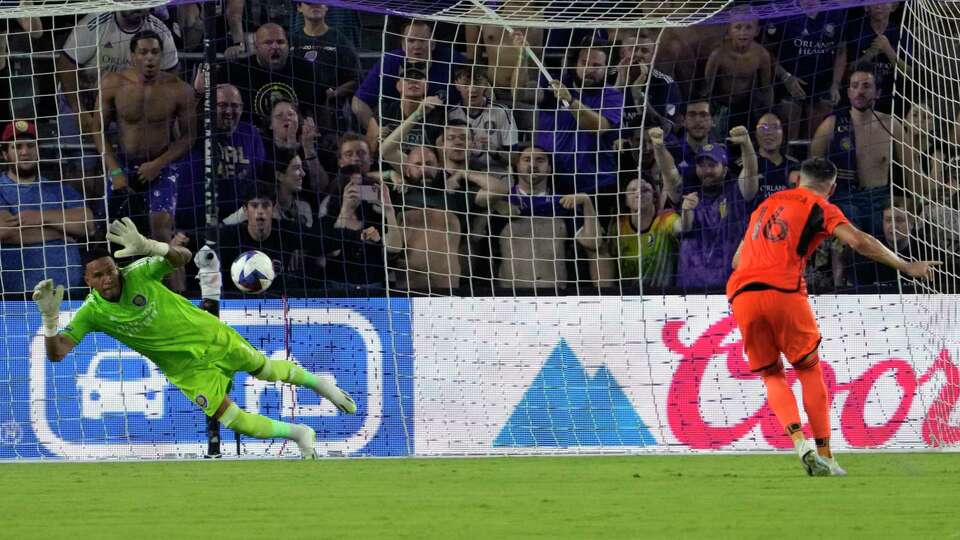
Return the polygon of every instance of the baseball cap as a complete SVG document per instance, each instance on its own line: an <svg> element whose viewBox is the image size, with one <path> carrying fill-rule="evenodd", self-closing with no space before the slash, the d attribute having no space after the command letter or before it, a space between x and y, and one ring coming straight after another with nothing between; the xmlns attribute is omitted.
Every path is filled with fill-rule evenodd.
<svg viewBox="0 0 960 540"><path fill-rule="evenodd" d="M37 138L36 126L32 123L24 120L17 120L7 124L0 138L1 142L7 142L16 139L23 139L29 137L35 139Z"/></svg>
<svg viewBox="0 0 960 540"><path fill-rule="evenodd" d="M698 161L704 158L708 158L721 165L726 166L728 162L727 152L724 145L709 143L702 146L696 155L696 160Z"/></svg>
<svg viewBox="0 0 960 540"><path fill-rule="evenodd" d="M399 74L401 78L405 79L426 80L427 76L424 63L416 63L410 62L405 65Z"/></svg>

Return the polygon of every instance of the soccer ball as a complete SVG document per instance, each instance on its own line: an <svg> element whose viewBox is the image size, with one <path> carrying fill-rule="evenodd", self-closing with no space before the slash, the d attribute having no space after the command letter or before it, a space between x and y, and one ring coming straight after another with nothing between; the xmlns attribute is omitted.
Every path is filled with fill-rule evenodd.
<svg viewBox="0 0 960 540"><path fill-rule="evenodd" d="M251 293L261 293L268 289L275 277L273 262L267 255L259 251L253 250L242 253L231 265L231 276L234 283L240 291Z"/></svg>

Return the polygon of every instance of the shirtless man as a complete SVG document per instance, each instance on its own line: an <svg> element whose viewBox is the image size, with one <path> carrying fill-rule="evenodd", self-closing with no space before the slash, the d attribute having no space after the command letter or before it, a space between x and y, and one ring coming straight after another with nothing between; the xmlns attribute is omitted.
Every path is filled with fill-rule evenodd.
<svg viewBox="0 0 960 540"><path fill-rule="evenodd" d="M445 193L444 178L437 155L429 147L417 146L408 151L400 169L400 179L394 184L400 195L394 197L400 225L403 231L403 271L399 276L398 286L420 291L439 292L459 288L462 275L463 262L461 258L462 231L460 221L453 212L445 210Z"/></svg>
<svg viewBox="0 0 960 540"><path fill-rule="evenodd" d="M111 217L129 215L136 220L137 206L145 203L149 211L149 227L154 239L167 243L173 236L178 173L174 163L189 151L195 136L195 126L193 92L190 86L174 75L161 71L159 62L163 53L162 41L156 33L144 30L130 40L132 66L121 71L104 75L100 97L103 125L116 121L119 129L119 156L107 141L102 129L98 130L101 135L96 138L98 149L104 156L105 167L111 182Z"/></svg>
<svg viewBox="0 0 960 540"><path fill-rule="evenodd" d="M671 28L663 29L658 41L655 64L656 68L672 76L677 83L683 99L690 99L696 95L694 85L703 69L704 64L710 53L718 47L727 32L726 25L699 25L695 27Z"/></svg>
<svg viewBox="0 0 960 540"><path fill-rule="evenodd" d="M710 98L720 107L727 107L727 122L717 126L721 133L727 132L727 126L751 125L750 111L767 109L773 104L772 71L772 62L770 53L755 40L759 33L759 23L755 20L749 20L730 23L727 37L721 45L710 54L705 70L705 84L703 90L704 97Z"/></svg>
<svg viewBox="0 0 960 540"><path fill-rule="evenodd" d="M880 215L888 197L891 137L898 141L904 140L902 125L890 115L873 110L878 93L872 68L868 65L861 65L854 68L850 76L847 95L851 105L850 110L842 109L827 117L819 126L812 141L810 153L812 157L828 157L838 168L836 192L833 199L857 227L871 234L879 234ZM911 149L898 145L894 145L898 163L914 163Z"/></svg>
<svg viewBox="0 0 960 540"><path fill-rule="evenodd" d="M490 175L466 170L467 126L461 121L447 128L436 142L443 147L443 165L435 150L425 146L415 146L403 155L401 144L420 118L441 105L439 98L429 95L420 105L417 110L401 123L383 142L382 153L384 162L391 165L400 176L393 184L398 194L394 199L404 231L405 281L398 284L414 290L443 291L460 287L464 264L462 256L466 244L463 238L470 233L469 213L489 197L491 191L501 193L507 190L498 179Z"/></svg>
<svg viewBox="0 0 960 540"><path fill-rule="evenodd" d="M478 63L481 48L485 54L489 77L493 84L495 101L513 110L521 110L532 109L536 99L536 88L539 75L539 70L531 61L524 49L524 45L528 46L538 58L543 58L544 32L542 28L514 28L512 34L501 25L466 26L467 57ZM531 113L522 112L518 115L518 127L522 130L531 130L533 117ZM497 10L502 14L510 14L527 3L521 2L515 5L508 0ZM524 12L525 17L530 18L536 15Z"/></svg>

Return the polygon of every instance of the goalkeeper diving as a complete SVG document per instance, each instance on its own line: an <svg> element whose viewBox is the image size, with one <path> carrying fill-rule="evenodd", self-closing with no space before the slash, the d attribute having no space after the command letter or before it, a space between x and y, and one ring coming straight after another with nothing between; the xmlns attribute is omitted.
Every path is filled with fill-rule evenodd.
<svg viewBox="0 0 960 540"><path fill-rule="evenodd" d="M145 238L128 217L110 224L107 240L123 246L116 257L142 257L122 269L106 249L90 251L84 258L84 279L91 291L68 325L58 332L60 307L65 290L48 279L37 284L32 297L42 315L47 356L52 361L60 361L90 332L99 331L111 336L154 362L170 381L207 414L234 431L259 439L282 438L295 441L305 459L315 458L315 431L308 426L282 422L242 410L226 394L235 372L243 371L260 380L285 382L310 389L329 400L343 413L356 413L355 401L327 377L317 376L286 360L268 359L232 328L165 287L161 281L165 275L186 265L191 260L191 252L180 244L185 239L181 234L168 244ZM218 295L220 285L219 262L210 247L204 247L196 255L202 287L215 287Z"/></svg>

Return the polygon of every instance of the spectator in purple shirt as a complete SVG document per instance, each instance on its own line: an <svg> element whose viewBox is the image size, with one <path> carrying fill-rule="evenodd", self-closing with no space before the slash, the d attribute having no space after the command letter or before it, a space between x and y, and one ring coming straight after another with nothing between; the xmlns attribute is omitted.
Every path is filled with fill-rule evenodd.
<svg viewBox="0 0 960 540"><path fill-rule="evenodd" d="M243 206L245 195L251 188L265 162L265 147L259 132L253 124L241 120L244 113L244 103L240 92L234 85L221 84L216 87L216 106L215 129L213 136L213 150L216 154L215 162L216 166L218 221ZM202 225L204 208L203 147L194 149L190 157L192 177L189 182L182 182L179 186L179 200L183 201L178 207L177 223L179 228L192 230Z"/></svg>
<svg viewBox="0 0 960 540"><path fill-rule="evenodd" d="M606 194L597 203L598 213L608 215L616 204L617 178L617 153L613 145L618 137L623 110L623 92L606 83L608 68L607 44L591 42L577 52L573 75L551 81L552 95L545 95L541 102L534 137L535 145L554 155L556 173L574 175L574 186L558 186L560 193Z"/></svg>
<svg viewBox="0 0 960 540"><path fill-rule="evenodd" d="M428 82L427 95L436 95L456 101L460 97L456 92L448 93L448 87L457 68L467 64L467 60L458 52L446 45L437 45L432 39L433 26L427 21L412 20L403 25L401 33L403 38L402 47L385 53L382 60L376 64L369 70L353 98L352 107L360 126L367 126L379 104L379 97L399 99L396 80L406 64L426 64L426 69Z"/></svg>
<svg viewBox="0 0 960 540"><path fill-rule="evenodd" d="M898 2L889 2L879 4L864 6L864 16L851 21L846 31L847 45L847 58L851 64L872 63L878 88L878 95L875 110L891 114L895 71L898 67L905 72L908 66L897 54L897 49L900 45L910 53L909 33L905 33L901 42L901 30L899 22L891 20L891 16L897 9Z"/></svg>
<svg viewBox="0 0 960 540"><path fill-rule="evenodd" d="M677 277L677 285L688 291L709 291L723 289L731 272L731 261L742 237L758 191L756 154L747 129L741 125L731 129L729 140L740 147L744 162L738 181L729 180L728 158L726 149L720 144L707 144L701 147L696 157L696 171L701 187L683 197L681 217L683 233L681 239ZM682 178L663 142L663 131L656 127L649 131L656 158L663 176L665 196L676 204L681 200Z"/></svg>

